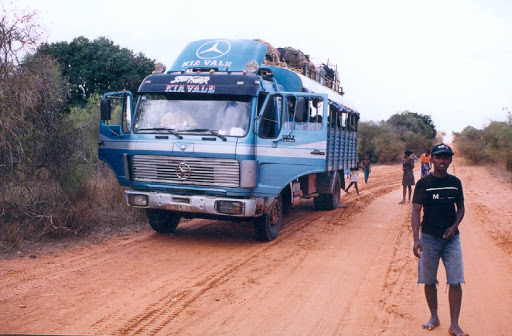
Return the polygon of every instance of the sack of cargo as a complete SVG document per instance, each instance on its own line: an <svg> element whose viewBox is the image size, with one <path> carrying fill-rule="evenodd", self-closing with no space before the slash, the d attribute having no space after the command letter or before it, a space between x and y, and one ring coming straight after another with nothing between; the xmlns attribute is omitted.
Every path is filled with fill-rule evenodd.
<svg viewBox="0 0 512 336"><path fill-rule="evenodd" d="M302 52L300 50L289 47L285 47L284 50L284 59L286 62L293 63L307 62L308 61L308 57Z"/></svg>

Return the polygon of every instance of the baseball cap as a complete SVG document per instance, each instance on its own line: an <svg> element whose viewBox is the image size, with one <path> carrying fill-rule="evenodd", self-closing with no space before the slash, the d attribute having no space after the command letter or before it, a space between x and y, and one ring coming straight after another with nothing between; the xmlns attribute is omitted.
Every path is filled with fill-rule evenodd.
<svg viewBox="0 0 512 336"><path fill-rule="evenodd" d="M443 144L438 144L434 146L433 147L431 151L431 155L446 154L450 155L454 155L454 154L450 146Z"/></svg>

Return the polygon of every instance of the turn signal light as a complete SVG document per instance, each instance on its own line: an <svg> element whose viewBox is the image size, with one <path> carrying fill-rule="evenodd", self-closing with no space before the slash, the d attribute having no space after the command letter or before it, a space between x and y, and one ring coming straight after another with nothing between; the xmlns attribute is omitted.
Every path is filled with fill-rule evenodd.
<svg viewBox="0 0 512 336"><path fill-rule="evenodd" d="M148 206L148 199L146 195L136 194L129 194L128 197L128 201L129 205L134 206L140 207L144 207Z"/></svg>
<svg viewBox="0 0 512 336"><path fill-rule="evenodd" d="M242 202L232 201L217 201L216 204L216 211L220 213L226 214L237 215L242 215L244 210L244 207Z"/></svg>

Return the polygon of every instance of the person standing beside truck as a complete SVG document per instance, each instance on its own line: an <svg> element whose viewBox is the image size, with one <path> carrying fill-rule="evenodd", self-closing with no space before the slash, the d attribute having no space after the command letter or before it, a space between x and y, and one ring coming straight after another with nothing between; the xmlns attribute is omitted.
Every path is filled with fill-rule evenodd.
<svg viewBox="0 0 512 336"><path fill-rule="evenodd" d="M463 191L461 181L456 177L446 172L452 161L453 152L451 148L443 143L432 147L432 162L434 166L434 172L419 180L414 191L413 206L411 217L411 223L414 241L413 252L418 259L418 283L423 283L426 299L431 315L430 320L423 324L423 329L432 330L441 324L438 315L437 290L437 275L439 260L442 259L446 270L447 282L449 286L449 300L451 323L448 331L450 335L463 336L468 335L463 332L458 323L460 312L462 296L461 283L464 283L463 260L458 228L465 214ZM421 223L421 238L420 235L420 217L422 209L424 214Z"/></svg>
<svg viewBox="0 0 512 336"><path fill-rule="evenodd" d="M363 169L364 175L365 184L369 183L368 182L369 175L371 171L370 163L371 165L371 163L368 155L366 155L364 159L361 163L361 168Z"/></svg>
<svg viewBox="0 0 512 336"><path fill-rule="evenodd" d="M399 204L406 204L407 189L408 191L408 202L411 202L412 191L412 187L415 183L414 175L413 171L414 165L414 160L411 156L413 151L406 150L404 153L403 168L403 176L402 180L403 192L403 199Z"/></svg>

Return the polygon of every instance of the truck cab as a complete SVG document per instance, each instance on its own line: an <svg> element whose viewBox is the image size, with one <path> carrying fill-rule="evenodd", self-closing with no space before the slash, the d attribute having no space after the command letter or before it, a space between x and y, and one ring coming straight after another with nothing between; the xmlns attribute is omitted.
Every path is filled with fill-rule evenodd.
<svg viewBox="0 0 512 336"><path fill-rule="evenodd" d="M253 220L256 239L269 242L277 237L283 214L299 204L302 198L313 198L317 209L334 209L339 206L341 190L344 186L343 170L357 165L357 128L359 114L342 104L340 93L330 89L290 68L266 64L267 45L251 40L200 40L188 44L172 66L166 72L147 76L141 84L135 98L129 91L106 93L101 102L101 115L98 156L111 167L121 185L129 187L125 192L126 205L145 209L151 227L159 233L170 233L176 229L182 217L192 218L197 217L234 220Z"/></svg>

